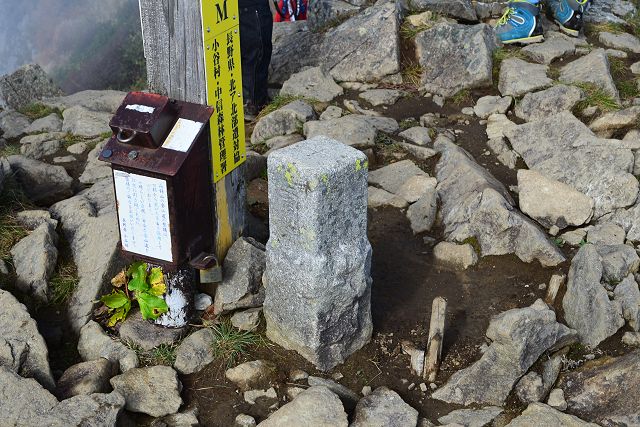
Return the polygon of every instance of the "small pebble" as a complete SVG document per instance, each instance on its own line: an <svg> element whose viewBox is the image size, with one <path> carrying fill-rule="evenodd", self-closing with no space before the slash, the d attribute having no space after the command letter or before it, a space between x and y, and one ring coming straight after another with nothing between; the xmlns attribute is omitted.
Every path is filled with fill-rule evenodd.
<svg viewBox="0 0 640 427"><path fill-rule="evenodd" d="M426 392L428 389L427 385L425 383L421 383L419 386L419 387L422 392Z"/></svg>
<svg viewBox="0 0 640 427"><path fill-rule="evenodd" d="M364 386L361 391L361 394L364 396L366 396L372 392L372 390L371 386Z"/></svg>
<svg viewBox="0 0 640 427"><path fill-rule="evenodd" d="M436 390L437 389L437 385L434 383L430 383L429 386L432 390Z"/></svg>
<svg viewBox="0 0 640 427"><path fill-rule="evenodd" d="M197 311L203 311L207 309L212 303L213 305L213 300L211 296L207 294L203 293L200 293L195 296L195 300L194 304Z"/></svg>
<svg viewBox="0 0 640 427"><path fill-rule="evenodd" d="M290 372L289 376L290 380L294 382L299 381L305 380L310 376L304 371L299 369L295 369Z"/></svg>
<svg viewBox="0 0 640 427"><path fill-rule="evenodd" d="M595 359L595 355L593 354L588 354L584 356L586 360L591 360Z"/></svg>
<svg viewBox="0 0 640 427"><path fill-rule="evenodd" d="M541 283L538 287L539 290L546 290L547 286L546 283Z"/></svg>
<svg viewBox="0 0 640 427"><path fill-rule="evenodd" d="M410 391L414 389L416 385L414 384L416 383L412 383L408 386L408 390Z"/></svg>
<svg viewBox="0 0 640 427"><path fill-rule="evenodd" d="M333 374L332 377L333 380L338 381L345 377L344 376L344 375L339 372L337 372Z"/></svg>

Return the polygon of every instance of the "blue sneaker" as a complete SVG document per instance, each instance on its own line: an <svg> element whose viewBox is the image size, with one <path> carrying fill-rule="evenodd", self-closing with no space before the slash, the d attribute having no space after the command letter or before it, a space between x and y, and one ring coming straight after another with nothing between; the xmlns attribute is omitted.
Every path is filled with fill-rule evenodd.
<svg viewBox="0 0 640 427"><path fill-rule="evenodd" d="M576 37L578 36L583 26L583 16L589 4L589 0L552 0L550 3L550 7L554 20L560 27L561 31L569 35Z"/></svg>
<svg viewBox="0 0 640 427"><path fill-rule="evenodd" d="M540 11L540 7L536 4L531 3L525 0L514 0L509 2L504 14L500 19L496 25L496 32L500 40L505 44L519 43L524 44L539 42L544 40L542 27L539 20Z"/></svg>

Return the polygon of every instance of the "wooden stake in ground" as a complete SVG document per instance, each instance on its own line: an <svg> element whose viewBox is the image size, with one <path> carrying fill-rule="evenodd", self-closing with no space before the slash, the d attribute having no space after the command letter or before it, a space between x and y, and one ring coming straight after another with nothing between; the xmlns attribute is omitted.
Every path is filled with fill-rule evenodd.
<svg viewBox="0 0 640 427"><path fill-rule="evenodd" d="M438 297L433 300L430 324L429 335L425 355L423 378L427 381L431 382L435 381L440 364L445 324L446 307L447 303L443 297Z"/></svg>
<svg viewBox="0 0 640 427"><path fill-rule="evenodd" d="M555 302L558 293L565 281L566 277L567 276L555 274L551 277L550 281L545 300L545 302L551 306L553 306Z"/></svg>

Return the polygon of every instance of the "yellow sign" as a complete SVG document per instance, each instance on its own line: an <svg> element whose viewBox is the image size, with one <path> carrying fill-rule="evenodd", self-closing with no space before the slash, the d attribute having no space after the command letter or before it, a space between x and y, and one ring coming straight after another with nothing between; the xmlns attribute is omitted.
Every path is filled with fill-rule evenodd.
<svg viewBox="0 0 640 427"><path fill-rule="evenodd" d="M239 28L239 14L237 0L201 0L203 36L208 105L215 107L210 122L214 182L217 182L246 160L244 118L242 88Z"/></svg>

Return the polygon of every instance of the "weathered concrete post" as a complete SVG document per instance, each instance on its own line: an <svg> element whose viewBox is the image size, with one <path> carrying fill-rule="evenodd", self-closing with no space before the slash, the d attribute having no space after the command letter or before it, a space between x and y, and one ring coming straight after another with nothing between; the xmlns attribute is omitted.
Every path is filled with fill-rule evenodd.
<svg viewBox="0 0 640 427"><path fill-rule="evenodd" d="M325 137L317 137L277 151L268 157L268 167L270 218L270 236L266 252L266 298L264 306L268 338L286 348L295 350L322 370L330 370L368 342L372 333L370 301L372 280L370 276L371 247L367 237L367 157L360 151Z"/></svg>

